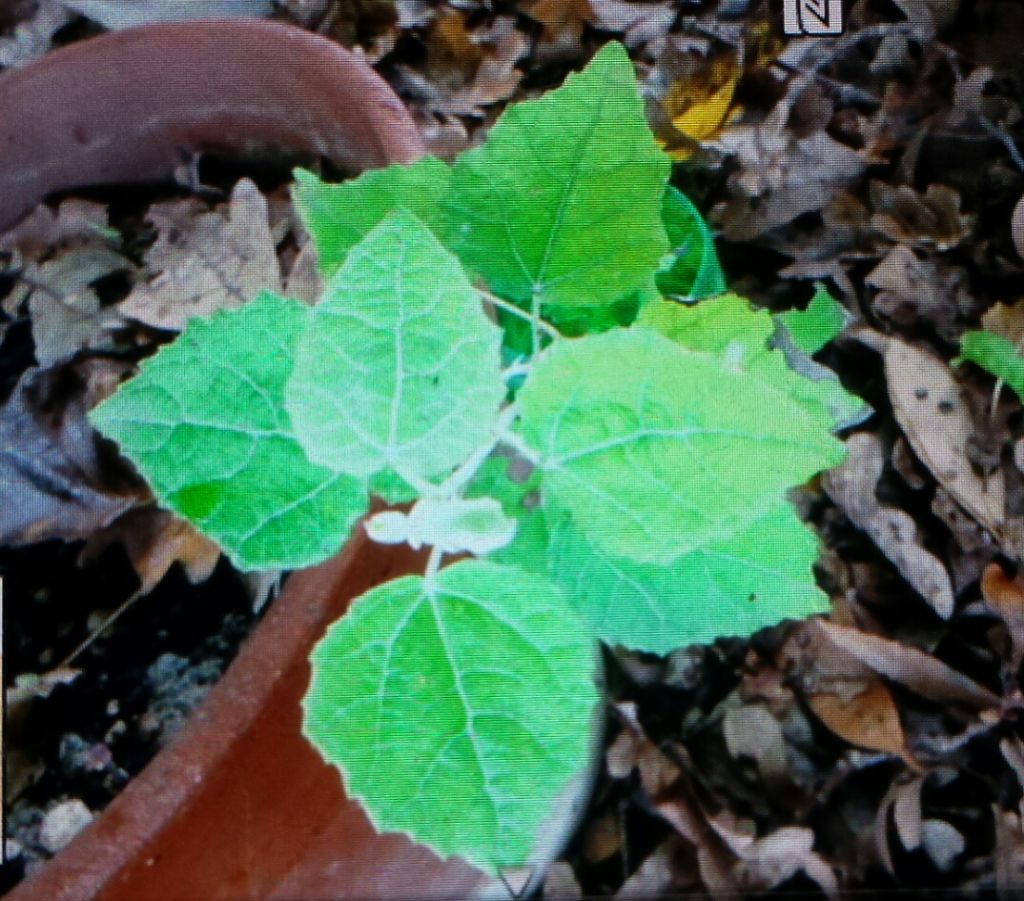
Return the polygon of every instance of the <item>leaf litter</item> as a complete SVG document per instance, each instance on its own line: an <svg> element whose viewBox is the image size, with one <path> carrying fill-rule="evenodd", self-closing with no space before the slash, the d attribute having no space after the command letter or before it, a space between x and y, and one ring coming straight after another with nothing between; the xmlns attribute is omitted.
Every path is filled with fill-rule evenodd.
<svg viewBox="0 0 1024 901"><path fill-rule="evenodd" d="M661 658L623 655L610 692L617 716L583 841L549 877L549 886L634 898L702 888L716 892L816 885L826 896L847 887L897 888L923 884L960 889L1018 887L1024 877L1021 803L1024 755L1012 724L1020 707L1021 617L1017 567L1022 558L1018 401L1004 390L993 422L976 400L995 390L994 378L948 365L963 331L981 325L1019 341L1014 319L1024 253L1024 168L1018 159L1021 65L1004 44L1016 14L1000 1L852 4L841 39L791 39L764 49L765 33L778 34L767 3L721 1L678 17L668 4L539 1L503 17L476 3L395 3L395 16L367 19L363 35L371 59L395 54L393 76L434 150L447 160L477 140L506 105L582 64L609 35L625 38L655 103L687 72L691 93L653 115L685 137L685 188L714 224L728 282L773 310L800 306L820 278L840 296L859 324L818 355L878 411L847 438L851 462L803 494L805 508L826 539L819 575L833 598L834 624L800 624ZM83 437L82 395L118 381L129 367L116 352L147 347L194 315L237 306L255 281L279 287L283 268L295 293L317 294L315 265L308 251L290 268L300 239L273 229L266 202L250 184L239 183L225 208L187 202L150 208L156 243L142 255L120 248L130 286L118 301L94 303L95 281L60 282L60 265L97 273L116 262L88 244L107 223L77 224L71 210L44 208L20 227L15 262L33 282L61 289L62 306L19 287L2 297L5 324L26 316L44 358L20 379L0 412L0 428L40 447L45 480L7 460L22 513L5 512L5 542L87 538L82 562L123 544L146 590L159 585L178 560L189 579L201 581L217 560L211 549L151 506L129 474ZM22 38L25 56L46 51L54 26L41 20ZM318 26L358 32L358 17L343 22L314 9ZM978 435L994 447L991 463L978 466Z"/></svg>

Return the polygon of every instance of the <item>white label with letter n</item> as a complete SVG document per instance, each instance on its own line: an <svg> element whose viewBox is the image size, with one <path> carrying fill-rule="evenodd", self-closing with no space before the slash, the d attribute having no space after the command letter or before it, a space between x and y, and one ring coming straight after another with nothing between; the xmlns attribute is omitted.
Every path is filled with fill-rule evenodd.
<svg viewBox="0 0 1024 901"><path fill-rule="evenodd" d="M839 35L842 31L842 9L841 0L784 0L784 33L788 35Z"/></svg>

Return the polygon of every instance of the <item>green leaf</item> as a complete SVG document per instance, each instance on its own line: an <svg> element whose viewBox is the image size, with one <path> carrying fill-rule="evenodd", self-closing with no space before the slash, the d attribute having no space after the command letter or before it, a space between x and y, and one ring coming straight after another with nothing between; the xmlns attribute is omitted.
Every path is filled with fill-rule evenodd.
<svg viewBox="0 0 1024 901"><path fill-rule="evenodd" d="M448 472L489 439L506 389L500 371L500 330L486 316L459 263L411 213L401 210L391 213L352 251L310 316L284 396L297 433L312 462L364 478L388 467L415 484L417 478L428 479Z"/></svg>
<svg viewBox="0 0 1024 901"><path fill-rule="evenodd" d="M611 43L602 48L582 73L571 75L563 86L540 99L512 105L489 132L486 144L462 154L452 169L452 191L446 204L451 231L447 242L469 268L485 277L492 291L529 309L534 297L544 305L607 304L645 286L669 246L659 212L671 162L658 148L646 121L632 64L621 44Z"/></svg>
<svg viewBox="0 0 1024 901"><path fill-rule="evenodd" d="M651 328L637 327L555 343L536 364L518 398L522 413L518 431L537 456L544 499L571 513L577 527L595 544L611 554L663 565L709 542L735 534L780 504L786 489L843 460L844 446L828 434L829 418L800 404L758 377L730 369L721 357L689 352Z"/></svg>
<svg viewBox="0 0 1024 901"><path fill-rule="evenodd" d="M797 347L809 356L815 354L838 335L852 319L850 314L839 301L832 297L824 285L818 284L815 293L805 311L795 310L776 315L776 319L782 324Z"/></svg>
<svg viewBox="0 0 1024 901"><path fill-rule="evenodd" d="M770 345L775 327L772 316L766 311L753 309L747 300L734 294L727 294L689 305L668 301L649 304L640 313L638 323L651 326L680 345L693 350L704 351L720 356L729 368L751 374L784 392L814 415L828 416L833 430L846 427L864 418L869 409L861 399L845 391L834 372L809 359L800 351L788 354Z"/></svg>
<svg viewBox="0 0 1024 901"><path fill-rule="evenodd" d="M341 546L367 504L366 487L358 480L309 463L294 436L284 405L284 386L309 309L302 304L265 293L240 309L190 321L180 338L140 365L140 373L90 413L91 424L118 443L147 480L161 504L191 521L221 546L240 569L297 568L323 561Z"/></svg>
<svg viewBox="0 0 1024 901"><path fill-rule="evenodd" d="M726 289L725 278L715 250L713 235L699 211L685 195L673 186L669 186L665 192L662 208L662 214L674 258L670 266L657 274L657 284L661 293L675 298L690 300L723 293Z"/></svg>
<svg viewBox="0 0 1024 901"><path fill-rule="evenodd" d="M597 663L594 642L551 581L516 569L470 559L440 570L431 585L418 575L401 578L368 592L356 601L348 615L334 624L312 654L313 680L304 702L304 731L328 761L342 770L348 794L361 801L378 830L406 832L444 857L456 854L491 873L526 863L541 824L552 814L557 795L587 764L598 695L594 682Z"/></svg>
<svg viewBox="0 0 1024 901"><path fill-rule="evenodd" d="M637 324L651 326L676 343L689 349L717 355L730 355L734 360L737 368L748 368L753 360L769 355L768 342L775 328L770 315L764 311L754 311L747 300L735 294L727 294L692 304L684 304L669 300L651 303L642 308Z"/></svg>
<svg viewBox="0 0 1024 901"><path fill-rule="evenodd" d="M327 184L312 173L301 169L294 170L295 184L292 194L295 207L315 243L320 271L329 277L337 272L351 248L357 244L390 212L401 207L409 210L424 222L439 229L441 221L440 204L450 185L450 170L446 164L431 156L406 166L395 164L383 169L366 171L358 177L339 184Z"/></svg>
<svg viewBox="0 0 1024 901"><path fill-rule="evenodd" d="M1002 380L1017 393L1019 398L1024 399L1024 360L1015 344L1006 338L990 331L980 330L965 333L961 339L961 355L954 362L959 364L965 361L973 362L995 377Z"/></svg>
<svg viewBox="0 0 1024 901"><path fill-rule="evenodd" d="M564 516L552 527L547 560L551 577L563 588L572 603L603 642L663 655L677 648L730 635L745 636L785 619L828 611L828 597L815 585L812 567L818 555L818 538L798 517L789 503L783 503L734 536L718 540L685 554L667 566L645 564L610 555L592 543Z"/></svg>
<svg viewBox="0 0 1024 901"><path fill-rule="evenodd" d="M418 497L418 492L393 471L389 470L382 470L372 475L369 481L370 492L380 498L388 505L395 505L407 503Z"/></svg>

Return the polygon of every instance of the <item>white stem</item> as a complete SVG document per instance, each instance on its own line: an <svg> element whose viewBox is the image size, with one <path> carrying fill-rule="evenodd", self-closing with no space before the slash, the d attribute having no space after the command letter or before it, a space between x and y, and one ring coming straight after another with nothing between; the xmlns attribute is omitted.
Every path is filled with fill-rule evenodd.
<svg viewBox="0 0 1024 901"><path fill-rule="evenodd" d="M515 304L503 299L484 289L477 288L478 293L482 295L487 302L520 318L530 322L533 328L543 331L554 340L563 336L554 326L537 316L531 314Z"/></svg>
<svg viewBox="0 0 1024 901"><path fill-rule="evenodd" d="M424 579L427 591L432 593L434 580L440 568L445 552L436 546L432 546L424 574Z"/></svg>

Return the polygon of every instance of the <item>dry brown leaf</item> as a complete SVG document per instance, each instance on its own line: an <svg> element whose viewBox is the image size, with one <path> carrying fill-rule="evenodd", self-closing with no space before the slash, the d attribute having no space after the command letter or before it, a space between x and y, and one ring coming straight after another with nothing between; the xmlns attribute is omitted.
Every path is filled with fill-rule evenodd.
<svg viewBox="0 0 1024 901"><path fill-rule="evenodd" d="M968 440L976 429L969 412L961 400L960 389L949 367L931 354L913 347L895 338L884 340L884 360L887 385L895 416L917 456L955 501L992 534L1009 557L1019 560L1024 550L1024 531L1021 520L1007 517L1005 513L1006 488L1002 472L998 469L983 479L972 471L968 455Z"/></svg>
<svg viewBox="0 0 1024 901"><path fill-rule="evenodd" d="M874 309L881 318L901 328L921 326L934 329L939 336L951 342L959 340L961 318L972 313L975 302L967 291L966 277L963 271L930 257L920 258L906 245L901 244L894 247L865 279L867 284L878 289L871 302Z"/></svg>
<svg viewBox="0 0 1024 901"><path fill-rule="evenodd" d="M191 525L168 512L152 505L129 511L109 526L89 537L79 556L79 562L84 563L96 558L108 547L117 542L123 546L141 582L137 595L146 595L157 586L174 563L180 563L189 581L194 585L210 577L220 557L218 546L195 530Z"/></svg>
<svg viewBox="0 0 1024 901"><path fill-rule="evenodd" d="M53 35L71 20L72 16L58 0L37 0L35 10L30 18L20 23L15 27L12 35L0 38L0 67L19 68L42 56L51 49Z"/></svg>
<svg viewBox="0 0 1024 901"><path fill-rule="evenodd" d="M728 752L734 758L746 756L754 760L761 776L769 790L790 785L788 760L784 735L780 723L765 706L753 704L730 708L723 717L722 730Z"/></svg>
<svg viewBox="0 0 1024 901"><path fill-rule="evenodd" d="M847 698L830 692L820 692L809 695L807 699L812 711L831 731L851 744L861 747L894 755L912 764L912 757L907 750L905 737L896 704L889 689L882 680L876 677L864 684L859 692Z"/></svg>
<svg viewBox="0 0 1024 901"><path fill-rule="evenodd" d="M644 860L636 871L626 880L613 897L617 899L647 899L659 897L675 897L679 891L697 888L699 884L692 852L677 835L670 835ZM562 895L552 895L554 899Z"/></svg>
<svg viewBox="0 0 1024 901"><path fill-rule="evenodd" d="M599 863L617 854L622 848L624 826L617 812L613 810L593 820L586 826L582 840L582 853L589 863Z"/></svg>
<svg viewBox="0 0 1024 901"><path fill-rule="evenodd" d="M790 879L802 870L810 878L816 882L827 897L834 898L838 896L838 884L835 876L827 862L813 851L815 837L813 831L804 827L787 826L756 840L746 850L737 868L738 883L744 891L766 891Z"/></svg>
<svg viewBox="0 0 1024 901"><path fill-rule="evenodd" d="M46 204L41 204L14 228L0 235L0 251L17 250L24 259L37 261L45 254L51 253L55 247L82 241L95 241L97 237L107 238L117 235L110 229L106 205L76 198L68 198L60 203L56 211Z"/></svg>
<svg viewBox="0 0 1024 901"><path fill-rule="evenodd" d="M946 185L930 184L923 196L907 185L894 186L878 181L872 181L870 185L870 200L874 213L871 219L872 226L894 241L933 246L942 252L956 246L970 233L976 217L960 212L960 195Z"/></svg>
<svg viewBox="0 0 1024 901"><path fill-rule="evenodd" d="M651 799L659 797L665 789L674 783L681 773L679 767L662 752L645 734L637 718L636 703L626 701L614 705L624 727L606 753L606 765L611 777L621 779L626 778L634 769L638 770L643 788Z"/></svg>
<svg viewBox="0 0 1024 901"><path fill-rule="evenodd" d="M896 875L890 849L888 832L889 816L891 810L900 841L905 849L911 850L920 846L922 820L921 795L924 779L921 774L901 774L890 785L888 790L879 805L874 826L874 837L876 849L883 864L890 874Z"/></svg>
<svg viewBox="0 0 1024 901"><path fill-rule="evenodd" d="M84 349L104 347L108 344L111 331L124 324L116 310L103 308L99 298L92 286L97 281L115 272L133 268L128 260L112 249L95 243L87 243L72 248L40 265L31 262L25 268L25 283L30 292L28 307L32 322L32 333L36 360L41 367L51 367Z"/></svg>
<svg viewBox="0 0 1024 901"><path fill-rule="evenodd" d="M906 512L880 503L875 496L875 488L883 473L885 453L879 439L871 433L857 433L847 440L849 455L842 465L831 470L824 477L824 489L856 526L868 535L891 562L900 574L932 607L941 618L948 619L953 612L955 600L948 573L942 563L921 545L916 523Z"/></svg>
<svg viewBox="0 0 1024 901"><path fill-rule="evenodd" d="M584 25L590 22L592 15L592 7L591 0L533 0L522 9L529 17L542 24L543 30L538 43L537 54L540 59L552 59L567 55L573 55L579 52Z"/></svg>
<svg viewBox="0 0 1024 901"><path fill-rule="evenodd" d="M1011 670L1017 673L1024 657L1024 580L1019 573L1014 579L1009 578L999 563L991 563L984 571L981 581L981 591L986 604L1002 618L1008 630L1012 645Z"/></svg>
<svg viewBox="0 0 1024 901"><path fill-rule="evenodd" d="M83 539L147 497L147 492L134 475L120 464L108 445L102 445L84 416L87 410L117 386L120 376L129 370L126 364L96 358L52 370L29 369L20 379L7 403L0 409L0 544L21 544L55 538L68 540Z"/></svg>
<svg viewBox="0 0 1024 901"><path fill-rule="evenodd" d="M715 817L709 816L695 799L690 792L681 792L656 804L655 809L697 852L697 862L701 882L713 896L739 893L739 885L734 872L736 861L741 849L747 847L753 840L751 823L748 830L731 822L725 810Z"/></svg>
<svg viewBox="0 0 1024 901"><path fill-rule="evenodd" d="M1024 303L1009 304L995 303L981 318L983 328L1000 335L1018 346L1024 345Z"/></svg>
<svg viewBox="0 0 1024 901"><path fill-rule="evenodd" d="M740 170L728 179L733 199L714 209L714 219L721 225L724 237L734 242L751 240L770 230L791 222L803 213L820 210L838 190L857 179L867 166L860 153L836 141L824 131L818 131L804 137L797 137L787 128L781 105L766 121L758 125L728 126L712 144L724 153L736 156Z"/></svg>
<svg viewBox="0 0 1024 901"><path fill-rule="evenodd" d="M980 579L984 569L998 552L998 547L992 535L962 509L940 484L935 490L930 509L949 529L950 537L947 543L950 570L955 592L958 594Z"/></svg>
<svg viewBox="0 0 1024 901"><path fill-rule="evenodd" d="M315 245L312 240L307 240L294 259L283 286L283 292L285 296L300 300L309 305L313 305L321 297L323 290L323 279L318 268L318 259Z"/></svg>
<svg viewBox="0 0 1024 901"><path fill-rule="evenodd" d="M823 620L815 620L814 625L838 648L850 654L879 674L898 682L914 692L935 701L961 704L976 708L997 708L1001 702L997 695L930 655L910 646L852 628L829 623Z"/></svg>
<svg viewBox="0 0 1024 901"><path fill-rule="evenodd" d="M489 27L468 31L463 14L453 10L439 13L431 31L426 71L419 71L408 64L397 64L398 88L413 100L413 112L418 112L422 131L438 130L438 118L449 141L456 136L451 124L459 117L486 119L488 108L508 99L518 86L523 74L516 67L518 62L529 50L529 38L516 27L515 19L508 16L497 17ZM432 148L441 135L433 134Z"/></svg>
<svg viewBox="0 0 1024 901"><path fill-rule="evenodd" d="M591 5L592 13L590 24L603 31L622 33L623 44L632 51L646 46L648 54L656 59L661 55L678 9L671 0L661 3L639 3L622 0L602 0Z"/></svg>
<svg viewBox="0 0 1024 901"><path fill-rule="evenodd" d="M211 212L197 212L202 206L192 202L177 202L152 205L147 218L158 230L158 239L146 255L147 266L155 274L148 283L137 286L119 306L121 314L160 329L182 329L190 317L208 315L218 310L236 308L255 297L262 289L280 290L281 274L268 219L268 203L251 180L243 179L236 184L227 207Z"/></svg>

